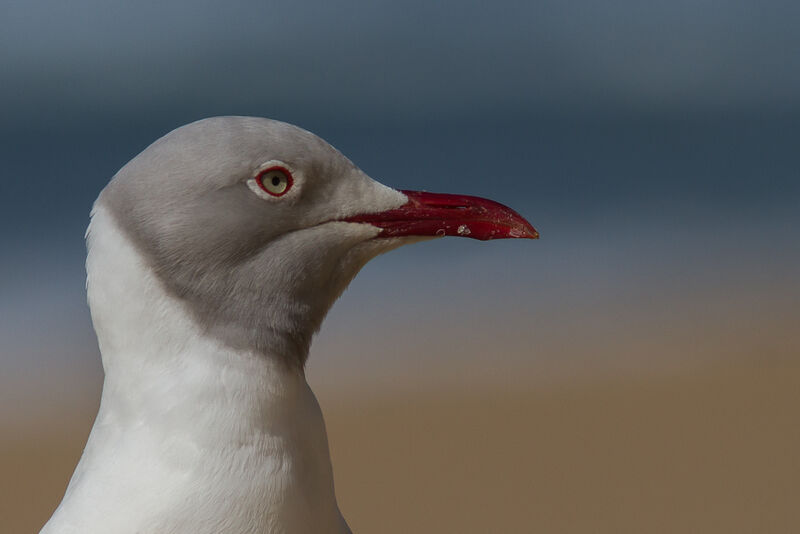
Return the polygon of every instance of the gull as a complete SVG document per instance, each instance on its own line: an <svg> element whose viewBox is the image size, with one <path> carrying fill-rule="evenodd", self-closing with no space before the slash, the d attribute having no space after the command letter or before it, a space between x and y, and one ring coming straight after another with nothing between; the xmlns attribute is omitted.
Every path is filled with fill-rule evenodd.
<svg viewBox="0 0 800 534"><path fill-rule="evenodd" d="M538 238L536 230L516 212L500 204L477 197L394 190L373 180L324 140L291 124L255 117L213 117L182 126L159 139L119 170L95 201L87 234L87 295L105 374L99 410L87 443L62 500L41 534L317 534L351 532L337 505L325 427L320 408L303 372L312 338L331 306L367 260L402 245L446 235L481 239Z"/></svg>

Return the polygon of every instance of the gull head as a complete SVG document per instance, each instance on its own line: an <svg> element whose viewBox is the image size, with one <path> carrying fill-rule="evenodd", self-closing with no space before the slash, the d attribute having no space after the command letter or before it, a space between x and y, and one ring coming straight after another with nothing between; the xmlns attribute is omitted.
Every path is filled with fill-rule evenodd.
<svg viewBox="0 0 800 534"><path fill-rule="evenodd" d="M373 180L324 140L304 130L282 122L252 117L215 117L180 127L153 143L118 172L99 197L96 205L107 211L167 293L176 298L205 334L232 348L281 358L288 365L303 367L312 337L332 304L364 264L377 255L407 243L447 235L482 239L539 237L533 227L513 210L491 201L475 197L395 190Z"/></svg>

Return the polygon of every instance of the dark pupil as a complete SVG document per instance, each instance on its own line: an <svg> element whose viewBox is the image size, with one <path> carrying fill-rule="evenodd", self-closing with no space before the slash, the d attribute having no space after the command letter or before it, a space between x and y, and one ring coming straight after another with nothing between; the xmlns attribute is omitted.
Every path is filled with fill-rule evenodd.
<svg viewBox="0 0 800 534"><path fill-rule="evenodd" d="M271 180L272 184L272 185L277 187L280 183L281 181L280 177L276 176L273 176Z"/></svg>

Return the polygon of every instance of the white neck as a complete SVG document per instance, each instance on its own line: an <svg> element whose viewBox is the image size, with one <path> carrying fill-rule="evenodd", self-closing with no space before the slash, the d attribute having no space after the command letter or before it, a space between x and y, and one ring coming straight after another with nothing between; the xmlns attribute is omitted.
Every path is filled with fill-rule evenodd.
<svg viewBox="0 0 800 534"><path fill-rule="evenodd" d="M200 534L209 533L349 532L336 504L327 440L321 412L301 370L286 367L282 359L233 350L204 335L175 298L167 294L144 260L103 207L97 205L88 234L87 290L106 375L100 409L83 455L58 510L42 532L48 534L75 533L89 534L148 533Z"/></svg>

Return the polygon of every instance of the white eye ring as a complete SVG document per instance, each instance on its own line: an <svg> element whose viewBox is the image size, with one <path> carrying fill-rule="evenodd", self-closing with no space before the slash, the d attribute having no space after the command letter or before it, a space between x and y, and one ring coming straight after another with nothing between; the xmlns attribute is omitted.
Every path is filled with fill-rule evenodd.
<svg viewBox="0 0 800 534"><path fill-rule="evenodd" d="M291 188L293 184L293 180L291 172L283 166L277 165L273 165L262 170L255 176L255 181L258 187L263 191L274 197L280 197L287 193Z"/></svg>

